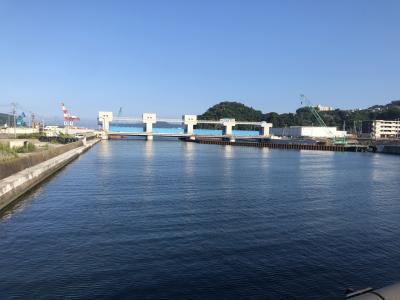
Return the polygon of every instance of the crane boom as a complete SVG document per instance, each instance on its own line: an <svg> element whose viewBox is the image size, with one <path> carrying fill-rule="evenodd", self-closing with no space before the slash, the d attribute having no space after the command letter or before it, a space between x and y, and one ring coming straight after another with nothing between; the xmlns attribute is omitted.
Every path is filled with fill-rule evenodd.
<svg viewBox="0 0 400 300"><path fill-rule="evenodd" d="M77 116L71 115L67 108L66 107L64 103L65 102L61 102L61 110L63 111L64 123L65 126L73 126L74 121L80 121L80 118Z"/></svg>
<svg viewBox="0 0 400 300"><path fill-rule="evenodd" d="M319 114L318 112L312 104L304 94L301 94L300 96L302 100L302 104L304 101L304 103L310 110L313 115L316 119L319 125L327 130L328 134L332 139L334 144L346 144L346 142L345 138L341 139L338 139L332 131L331 131L322 118Z"/></svg>

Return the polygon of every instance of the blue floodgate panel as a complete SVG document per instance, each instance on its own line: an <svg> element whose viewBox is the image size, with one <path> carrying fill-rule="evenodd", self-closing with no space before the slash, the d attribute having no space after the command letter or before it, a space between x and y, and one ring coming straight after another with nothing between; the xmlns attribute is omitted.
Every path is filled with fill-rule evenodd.
<svg viewBox="0 0 400 300"><path fill-rule="evenodd" d="M110 132L118 133L119 132L140 133L144 132L144 128L136 126L134 127L126 126L110 125ZM184 134L184 129L180 127L172 128L161 128L153 127L153 133L158 134ZM213 135L218 136L222 135L223 131L222 130L208 129L194 129L194 135ZM232 132L234 136L259 136L259 131L234 130Z"/></svg>
<svg viewBox="0 0 400 300"><path fill-rule="evenodd" d="M143 127L133 127L123 126L111 125L109 130L111 131L109 132L124 132L139 133L144 132Z"/></svg>

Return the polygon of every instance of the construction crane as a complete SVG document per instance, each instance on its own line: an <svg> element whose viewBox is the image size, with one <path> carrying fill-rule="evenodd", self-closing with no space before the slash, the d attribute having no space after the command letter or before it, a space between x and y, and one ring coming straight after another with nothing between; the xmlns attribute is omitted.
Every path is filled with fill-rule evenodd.
<svg viewBox="0 0 400 300"><path fill-rule="evenodd" d="M333 144L339 145L341 144L342 145L347 144L346 139L345 137L341 138L336 137L334 133L331 131L322 118L319 114L315 107L308 99L304 94L301 94L300 96L302 100L301 102L302 104L304 103L306 107L308 107L320 126L321 127L325 128L328 133L328 134L332 139Z"/></svg>
<svg viewBox="0 0 400 300"><path fill-rule="evenodd" d="M67 127L73 127L74 121L80 121L80 118L77 116L71 115L69 111L67 109L64 104L64 102L61 102L61 107L63 112L64 122L64 126Z"/></svg>

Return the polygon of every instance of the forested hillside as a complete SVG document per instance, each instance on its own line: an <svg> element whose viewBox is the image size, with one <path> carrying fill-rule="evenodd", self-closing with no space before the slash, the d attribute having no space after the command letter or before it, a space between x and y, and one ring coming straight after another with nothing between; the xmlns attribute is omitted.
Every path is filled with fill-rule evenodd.
<svg viewBox="0 0 400 300"><path fill-rule="evenodd" d="M319 125L308 107L299 108L295 113L286 113L280 114L273 112L265 113L238 102L230 102L226 101L215 105L210 108L204 113L198 116L199 119L210 120L217 120L223 118L234 118L240 121L265 121L273 123L274 127L280 127L300 125L300 126L311 125ZM396 100L386 105L376 105L366 109L356 110L344 110L338 109L326 112L318 112L328 126L335 126L341 128L345 125L347 131L352 131L355 127L359 128L362 121L382 119L383 120L393 120L400 119L400 100Z"/></svg>
<svg viewBox="0 0 400 300"><path fill-rule="evenodd" d="M225 101L227 102L222 102L209 108L205 113L199 116L198 115L199 119L208 120L218 120L222 118L234 118L239 121L261 121L263 118L263 114L260 110L256 110L241 103L237 102L231 102Z"/></svg>

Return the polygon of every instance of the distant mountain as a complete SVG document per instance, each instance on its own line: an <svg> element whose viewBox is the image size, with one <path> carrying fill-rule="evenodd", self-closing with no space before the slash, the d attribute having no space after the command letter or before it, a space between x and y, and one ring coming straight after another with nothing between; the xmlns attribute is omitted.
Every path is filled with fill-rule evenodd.
<svg viewBox="0 0 400 300"><path fill-rule="evenodd" d="M275 112L263 113L261 111L237 102L224 101L211 107L204 113L198 116L199 119L208 120L218 120L222 118L233 118L240 121L265 121L273 123L274 127L305 126L320 126L308 107L299 108L295 113L284 113L280 114ZM362 121L375 120L379 119L386 120L395 120L400 119L400 100L396 100L384 105L377 105L364 109L343 110L339 109L328 111L321 111L319 114L327 125L341 128L345 127L350 132L359 130Z"/></svg>

